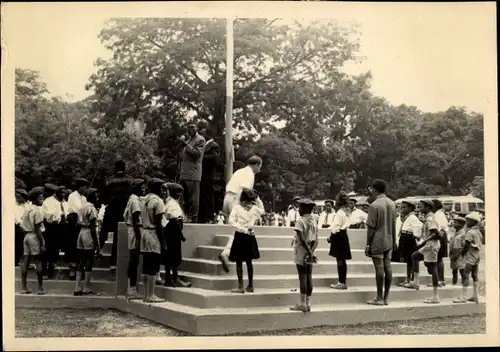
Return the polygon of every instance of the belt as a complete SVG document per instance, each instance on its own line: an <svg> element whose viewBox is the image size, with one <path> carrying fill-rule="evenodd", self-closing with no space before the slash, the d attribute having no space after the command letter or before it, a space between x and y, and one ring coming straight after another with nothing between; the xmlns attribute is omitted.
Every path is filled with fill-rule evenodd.
<svg viewBox="0 0 500 352"><path fill-rule="evenodd" d="M157 228L153 227L144 227L144 229L154 230Z"/></svg>

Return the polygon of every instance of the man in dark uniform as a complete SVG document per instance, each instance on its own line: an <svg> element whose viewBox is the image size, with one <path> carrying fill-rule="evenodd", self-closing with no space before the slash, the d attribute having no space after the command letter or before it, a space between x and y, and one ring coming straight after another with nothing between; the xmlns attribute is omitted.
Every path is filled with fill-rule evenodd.
<svg viewBox="0 0 500 352"><path fill-rule="evenodd" d="M114 175L107 179L101 197L102 203L106 205L99 241L102 249L108 237L108 232L113 232L113 238L112 251L110 261L110 270L113 271L116 269L117 243L117 239L118 223L124 220L123 216L130 194L130 188L133 179L125 174L126 165L124 161L120 160L115 162Z"/></svg>
<svg viewBox="0 0 500 352"><path fill-rule="evenodd" d="M200 197L198 217L198 223L211 223L214 219L215 208L214 197L214 177L221 149L219 145L214 141L208 128L208 124L205 120L199 123L199 134L204 137L206 142L204 152L202 166L202 173L200 185Z"/></svg>

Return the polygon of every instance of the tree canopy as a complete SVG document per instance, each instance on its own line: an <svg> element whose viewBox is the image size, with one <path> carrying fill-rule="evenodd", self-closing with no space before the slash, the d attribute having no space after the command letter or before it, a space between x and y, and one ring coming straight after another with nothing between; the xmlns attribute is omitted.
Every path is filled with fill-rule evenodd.
<svg viewBox="0 0 500 352"><path fill-rule="evenodd" d="M414 194L481 194L480 178L484 175L483 116L460 107L451 107L444 112L424 113L414 106L395 106L370 92L371 72L355 76L345 73L345 64L358 60L359 28L354 24L345 25L332 20L303 23L286 23L279 20L257 19L237 19L234 24L234 118L236 161L242 165L251 154L259 154L264 160L262 172L257 177L256 188L270 206L274 205L276 210L283 209L295 195L306 195L315 199L331 198L341 189L363 193L374 179L381 178L388 181L393 198ZM179 148L175 140L191 120L209 120L214 139L223 147L226 94L226 74L225 19L153 19L112 19L101 32L100 39L113 54L109 60L96 60L96 72L89 77L87 88L92 95L82 101L72 104L60 98L49 98L47 88L35 71L16 69L16 177L29 187L48 181L69 184L75 175L89 177L98 185L111 170L110 166L118 157L125 160L131 173L137 175L162 173L168 179L175 178ZM217 198L220 205L224 186L222 154L216 177Z"/></svg>

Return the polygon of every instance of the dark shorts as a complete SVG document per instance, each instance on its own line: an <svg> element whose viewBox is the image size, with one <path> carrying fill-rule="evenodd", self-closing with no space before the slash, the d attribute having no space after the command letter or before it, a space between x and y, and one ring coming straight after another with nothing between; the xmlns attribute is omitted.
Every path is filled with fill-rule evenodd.
<svg viewBox="0 0 500 352"><path fill-rule="evenodd" d="M93 268L94 260L94 250L87 250L79 249L77 255L78 253L78 256L77 271L82 272L91 272Z"/></svg>
<svg viewBox="0 0 500 352"><path fill-rule="evenodd" d="M161 255L157 253L151 252L142 252L143 258L143 264L142 273L145 275L155 276L159 271L160 269Z"/></svg>
<svg viewBox="0 0 500 352"><path fill-rule="evenodd" d="M371 258L376 259L390 260L392 256L392 250L388 250L382 253L376 254L371 254Z"/></svg>

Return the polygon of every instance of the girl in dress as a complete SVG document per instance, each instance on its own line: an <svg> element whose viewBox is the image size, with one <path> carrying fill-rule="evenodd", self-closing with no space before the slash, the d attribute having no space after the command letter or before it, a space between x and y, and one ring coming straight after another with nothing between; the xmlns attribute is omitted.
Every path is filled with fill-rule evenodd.
<svg viewBox="0 0 500 352"><path fill-rule="evenodd" d="M330 244L330 248L329 255L337 259L338 283L330 285L331 288L345 290L347 289L346 279L347 271L347 265L346 261L352 259L349 240L347 230L350 225L350 213L348 206L349 198L345 192L340 192L336 197L336 204L338 208L337 212L335 214L332 225L330 226L331 234L327 240Z"/></svg>
<svg viewBox="0 0 500 352"><path fill-rule="evenodd" d="M99 255L100 253L100 248L97 235L97 223L98 213L96 206L98 203L98 198L97 189L93 188L89 188L86 193L86 202L78 215L78 225L80 229L77 240L78 259L76 277L76 287L74 293L75 296L88 295L99 295L90 289L91 274L94 262L94 254ZM82 280L83 276L83 287L82 286Z"/></svg>
<svg viewBox="0 0 500 352"><path fill-rule="evenodd" d="M236 269L238 280L238 287L232 290L233 293L245 293L243 286L243 274L242 263L246 262L248 277L248 285L245 292L254 292L253 283L253 267L252 260L259 259L260 255L257 242L253 228L257 219L265 212L262 202L252 189L244 188L241 194L240 201L231 211L228 222L236 231L234 237L229 256L229 260L236 263Z"/></svg>
<svg viewBox="0 0 500 352"><path fill-rule="evenodd" d="M413 269L411 256L417 250L417 241L422 235L422 229L423 225L414 212L417 205L410 200L403 200L401 204L400 215L396 221L396 226L398 245L398 253L401 261L406 262L407 266L407 275L406 280L397 285L401 287L409 283L413 280Z"/></svg>
<svg viewBox="0 0 500 352"><path fill-rule="evenodd" d="M180 184L172 183L167 183L168 195L165 205L165 213L167 224L164 229L165 242L167 247L164 258L165 273L166 277L164 286L173 287L190 287L191 283L182 281L178 276L178 268L182 261L182 242L187 241L183 234L183 224L185 217L184 213L179 202L183 194L184 190Z"/></svg>

